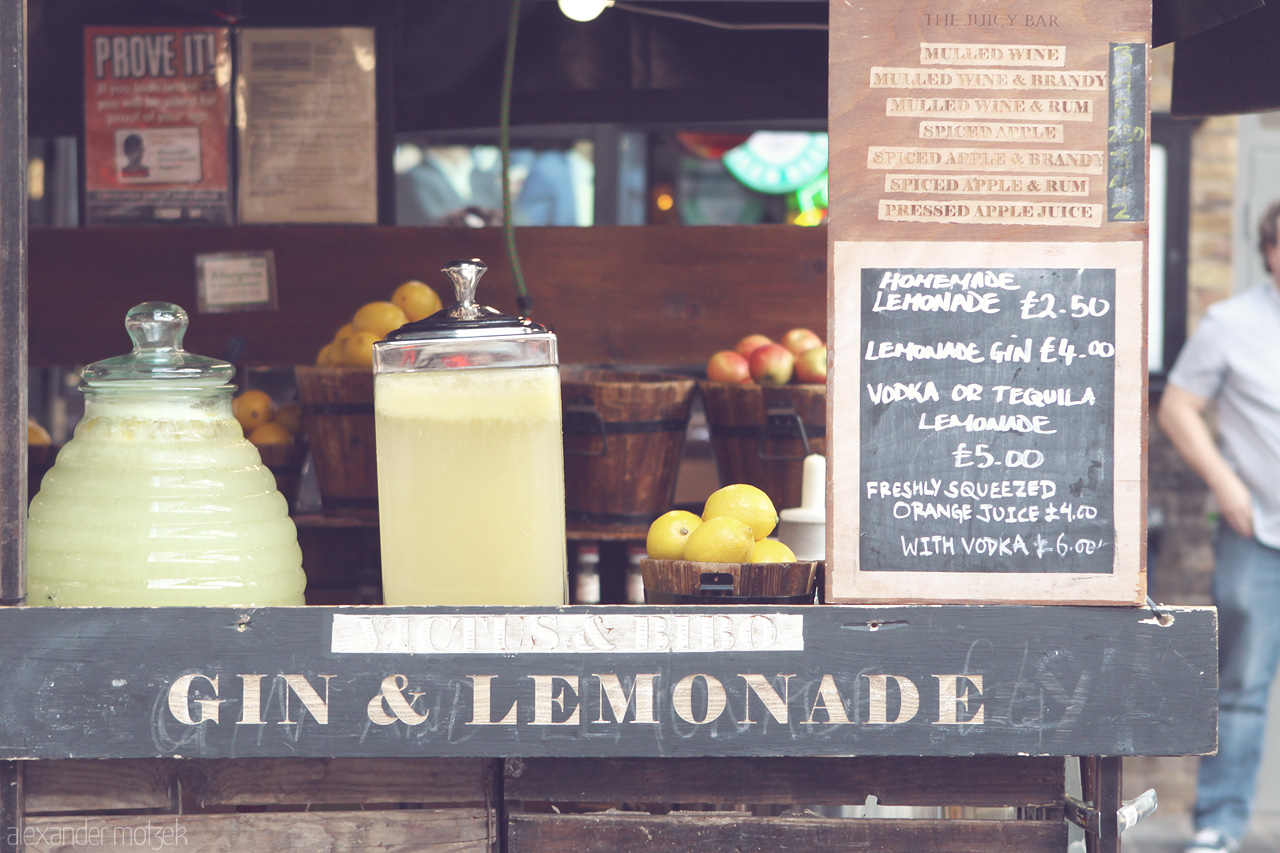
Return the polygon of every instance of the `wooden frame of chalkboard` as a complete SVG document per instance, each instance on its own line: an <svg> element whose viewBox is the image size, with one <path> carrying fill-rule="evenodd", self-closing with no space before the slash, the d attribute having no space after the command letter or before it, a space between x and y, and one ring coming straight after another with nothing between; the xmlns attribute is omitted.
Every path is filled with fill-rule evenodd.
<svg viewBox="0 0 1280 853"><path fill-rule="evenodd" d="M1139 604L1146 597L1144 548L1145 324L1144 244L1137 242L882 243L838 241L834 245L829 340L833 349L828 392L829 512L826 593L829 601Z"/></svg>

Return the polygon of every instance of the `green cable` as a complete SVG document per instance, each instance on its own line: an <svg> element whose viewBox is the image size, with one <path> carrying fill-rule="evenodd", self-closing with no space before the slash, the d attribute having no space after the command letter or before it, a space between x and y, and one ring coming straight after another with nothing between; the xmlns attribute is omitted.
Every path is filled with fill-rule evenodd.
<svg viewBox="0 0 1280 853"><path fill-rule="evenodd" d="M518 294L517 301L522 315L531 316L533 308L533 301L528 292L519 261L515 240L510 183L510 103L512 91L515 54L521 0L511 0L511 12L508 27L501 95L499 123L503 212L503 227L507 254Z"/></svg>

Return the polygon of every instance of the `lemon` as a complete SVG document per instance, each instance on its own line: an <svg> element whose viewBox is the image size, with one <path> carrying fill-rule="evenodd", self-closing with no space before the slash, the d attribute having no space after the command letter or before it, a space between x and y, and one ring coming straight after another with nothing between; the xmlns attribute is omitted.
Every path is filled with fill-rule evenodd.
<svg viewBox="0 0 1280 853"><path fill-rule="evenodd" d="M723 563L743 563L749 561L755 540L751 527L737 519L725 516L705 520L691 532L685 545L683 559L693 561Z"/></svg>
<svg viewBox="0 0 1280 853"><path fill-rule="evenodd" d="M357 331L342 343L340 359L336 360L338 364L350 366L372 367L373 344L380 340L382 336L370 331Z"/></svg>
<svg viewBox="0 0 1280 853"><path fill-rule="evenodd" d="M274 414L274 405L269 395L260 390L247 390L232 400L232 414L240 424L247 435L260 426L270 421Z"/></svg>
<svg viewBox="0 0 1280 853"><path fill-rule="evenodd" d="M43 426L33 419L28 419L28 433L27 442L29 446L47 446L52 444L51 435Z"/></svg>
<svg viewBox="0 0 1280 853"><path fill-rule="evenodd" d="M294 437L291 432L279 423L273 421L262 424L248 434L248 440L255 445L260 446L267 445L288 444L294 442Z"/></svg>
<svg viewBox="0 0 1280 853"><path fill-rule="evenodd" d="M420 281L412 280L403 283L392 294L391 301L401 309L410 323L424 318L442 309L443 305L439 296L431 287Z"/></svg>
<svg viewBox="0 0 1280 853"><path fill-rule="evenodd" d="M682 560L686 542L693 531L702 524L702 520L694 513L682 510L672 510L662 515L652 523L647 534L646 545L647 555L652 559Z"/></svg>
<svg viewBox="0 0 1280 853"><path fill-rule="evenodd" d="M778 520L778 514L771 500L766 493L757 487L747 484L733 484L722 488L711 494L705 503L702 518L704 522L717 517L727 517L736 519L746 524L752 529L755 540L764 540L774 529Z"/></svg>
<svg viewBox="0 0 1280 853"><path fill-rule="evenodd" d="M780 541L771 539L755 541L749 563L796 562L796 556L788 546Z"/></svg>
<svg viewBox="0 0 1280 853"><path fill-rule="evenodd" d="M303 427L302 420L303 416L301 404L295 400L284 404L277 409L273 422L282 426L295 436L300 435Z"/></svg>
<svg viewBox="0 0 1280 853"><path fill-rule="evenodd" d="M377 340L383 338L386 334L407 322L406 314L396 304L386 301L368 303L360 308L354 315L351 323L355 333L369 333L375 335Z"/></svg>
<svg viewBox="0 0 1280 853"><path fill-rule="evenodd" d="M315 362L316 366L333 366L337 364L338 357L340 356L340 345L333 343L328 343L318 353Z"/></svg>

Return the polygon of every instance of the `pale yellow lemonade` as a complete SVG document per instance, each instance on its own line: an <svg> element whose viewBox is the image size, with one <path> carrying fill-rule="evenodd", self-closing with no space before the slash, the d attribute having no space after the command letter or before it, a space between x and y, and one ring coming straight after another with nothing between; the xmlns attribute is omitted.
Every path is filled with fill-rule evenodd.
<svg viewBox="0 0 1280 853"><path fill-rule="evenodd" d="M519 605L552 606L565 604L567 592L563 458L559 372L556 366L447 370L375 375L375 400L379 515L384 602L393 605Z"/></svg>
<svg viewBox="0 0 1280 853"><path fill-rule="evenodd" d="M86 411L31 504L28 528L28 604L36 605L124 606L131 605L302 605L305 581L296 529L274 479L230 412L229 394L222 399L156 402L125 398L87 401Z"/></svg>

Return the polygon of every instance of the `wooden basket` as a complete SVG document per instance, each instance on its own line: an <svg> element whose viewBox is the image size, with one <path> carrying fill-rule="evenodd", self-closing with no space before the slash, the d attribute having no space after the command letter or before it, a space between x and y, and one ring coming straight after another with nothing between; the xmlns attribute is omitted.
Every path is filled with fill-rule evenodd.
<svg viewBox="0 0 1280 853"><path fill-rule="evenodd" d="M647 524L671 508L696 382L674 374L633 372L566 366L560 370L564 426L566 509L569 520L599 524Z"/></svg>
<svg viewBox="0 0 1280 853"><path fill-rule="evenodd" d="M271 471L275 478L277 488L286 499L290 514L293 514L301 478L301 471L308 447L305 442L296 440L286 444L273 444L257 446L263 465Z"/></svg>
<svg viewBox="0 0 1280 853"><path fill-rule="evenodd" d="M377 492L375 438L373 407L373 374L369 368L298 366L295 370L300 402L307 427L323 510L326 514L371 516L377 513Z"/></svg>
<svg viewBox="0 0 1280 853"><path fill-rule="evenodd" d="M704 401L718 476L722 484L746 483L757 486L767 493L778 510L800 506L802 501L803 459L811 453L826 454L826 386L818 384L770 386L703 381L699 385Z"/></svg>
<svg viewBox="0 0 1280 853"><path fill-rule="evenodd" d="M640 562L647 604L813 604L821 562L756 563L744 564L645 559Z"/></svg>
<svg viewBox="0 0 1280 853"><path fill-rule="evenodd" d="M28 505L39 490L43 478L53 465L62 445L28 445L28 478L27 499Z"/></svg>

